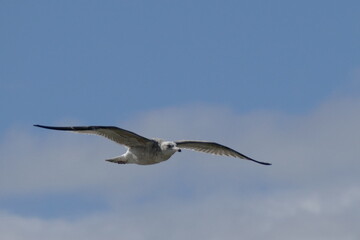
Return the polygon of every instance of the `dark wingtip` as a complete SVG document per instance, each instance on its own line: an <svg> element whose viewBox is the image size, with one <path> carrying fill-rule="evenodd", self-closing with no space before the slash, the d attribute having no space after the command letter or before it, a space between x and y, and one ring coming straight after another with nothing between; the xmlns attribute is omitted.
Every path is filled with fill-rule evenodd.
<svg viewBox="0 0 360 240"><path fill-rule="evenodd" d="M251 160L259 164L266 165L273 165L271 163L263 162L258 161L254 160Z"/></svg>
<svg viewBox="0 0 360 240"><path fill-rule="evenodd" d="M57 127L47 126L35 124L33 126L46 129L55 130L72 130L71 127Z"/></svg>
<svg viewBox="0 0 360 240"><path fill-rule="evenodd" d="M265 165L272 165L272 163L263 162L259 162L260 164Z"/></svg>
<svg viewBox="0 0 360 240"><path fill-rule="evenodd" d="M266 165L273 165L271 163L258 161L254 159L247 157L246 158L246 159L254 162L259 164Z"/></svg>
<svg viewBox="0 0 360 240"><path fill-rule="evenodd" d="M52 129L50 127L42 125L35 124L32 126L43 128Z"/></svg>

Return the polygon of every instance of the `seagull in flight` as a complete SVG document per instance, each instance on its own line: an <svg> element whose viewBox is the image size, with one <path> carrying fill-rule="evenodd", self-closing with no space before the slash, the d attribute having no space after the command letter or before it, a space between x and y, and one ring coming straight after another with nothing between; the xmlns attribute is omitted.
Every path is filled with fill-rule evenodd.
<svg viewBox="0 0 360 240"><path fill-rule="evenodd" d="M128 148L125 154L111 159L107 159L106 161L122 164L132 163L142 165L147 165L159 163L169 159L175 152L181 152L181 149L187 149L218 155L223 155L248 160L265 165L271 165L271 163L257 161L238 152L226 146L214 142L189 140L179 141L167 141L160 139L149 139L127 130L112 126L82 126L58 127L39 125L34 125L34 126L47 129L65 131L69 131L79 133L100 135Z"/></svg>

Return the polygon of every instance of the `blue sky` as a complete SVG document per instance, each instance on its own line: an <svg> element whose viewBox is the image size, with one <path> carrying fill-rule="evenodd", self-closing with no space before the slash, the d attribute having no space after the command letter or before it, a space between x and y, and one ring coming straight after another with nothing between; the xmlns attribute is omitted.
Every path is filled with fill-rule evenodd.
<svg viewBox="0 0 360 240"><path fill-rule="evenodd" d="M269 109L294 113L308 111L339 89L351 88L349 74L359 63L359 51L358 4L349 0L340 5L337 1L300 1L296 3L287 1L176 1L107 1L103 3L96 1L2 1L1 16L2 47L1 62L1 110L8 112L5 124L27 124L35 121L50 122L67 117L89 122L112 122L132 114L157 108L204 103L228 106L239 112ZM141 99L135 93L142 94Z"/></svg>
<svg viewBox="0 0 360 240"><path fill-rule="evenodd" d="M0 108L2 112L0 132L0 202L0 230L10 239L56 239L58 233L66 231L69 237L79 239L116 238L139 239L183 239L188 237L237 239L241 234L248 239L262 239L266 236L288 239L296 236L300 239L338 239L358 239L360 232L352 223L360 220L359 206L360 194L358 173L360 102L360 2L351 1L120 1L0 1ZM178 154L168 162L148 167L111 165L102 160L122 153L125 149L100 138L33 129L32 124L49 124L117 125L150 137L162 137L176 140L189 138L219 141L257 159L274 163L270 168L241 161L189 152ZM335 229L324 236L321 230ZM287 227L285 232L281 231L283 224ZM137 223L145 224L140 230ZM197 226L189 232L189 226ZM193 219L193 225L186 220Z"/></svg>

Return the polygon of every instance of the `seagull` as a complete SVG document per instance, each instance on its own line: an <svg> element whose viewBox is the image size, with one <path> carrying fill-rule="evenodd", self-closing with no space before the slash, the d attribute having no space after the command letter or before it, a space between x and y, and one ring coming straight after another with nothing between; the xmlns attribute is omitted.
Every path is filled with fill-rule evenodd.
<svg viewBox="0 0 360 240"><path fill-rule="evenodd" d="M149 139L127 130L112 126L81 126L59 127L39 125L34 125L34 126L47 129L65 131L69 131L79 133L100 135L101 136L109 139L128 148L125 154L111 159L105 160L113 163L124 164L132 163L142 165L149 165L159 163L168 160L175 152L181 152L182 148L218 155L223 155L252 161L264 165L271 165L271 163L257 161L238 152L228 147L215 142L190 140L176 141L167 141L160 139Z"/></svg>

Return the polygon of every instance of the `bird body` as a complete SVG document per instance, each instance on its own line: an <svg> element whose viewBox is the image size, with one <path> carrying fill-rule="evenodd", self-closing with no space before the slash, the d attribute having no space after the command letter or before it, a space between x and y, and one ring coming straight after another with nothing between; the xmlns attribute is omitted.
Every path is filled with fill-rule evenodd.
<svg viewBox="0 0 360 240"><path fill-rule="evenodd" d="M141 165L148 165L158 163L167 160L177 151L182 151L176 147L171 148L167 148L167 144L172 144L169 142L165 142L159 139L154 140L147 143L146 146L137 146L129 148L126 153L118 157L111 159L107 159L107 161L117 163L133 163Z"/></svg>
<svg viewBox="0 0 360 240"><path fill-rule="evenodd" d="M142 165L147 165L159 163L168 160L175 152L181 152L181 148L189 149L212 154L229 156L252 161L264 165L271 165L270 163L262 162L255 160L240 153L226 146L213 142L189 140L183 141L167 141L160 139L149 139L127 130L111 126L95 126L63 127L55 127L40 125L33 125L42 128L54 130L69 131L80 133L95 134L105 137L120 144L125 145L128 149L123 155L110 159L105 160L107 161L120 164L132 163Z"/></svg>

